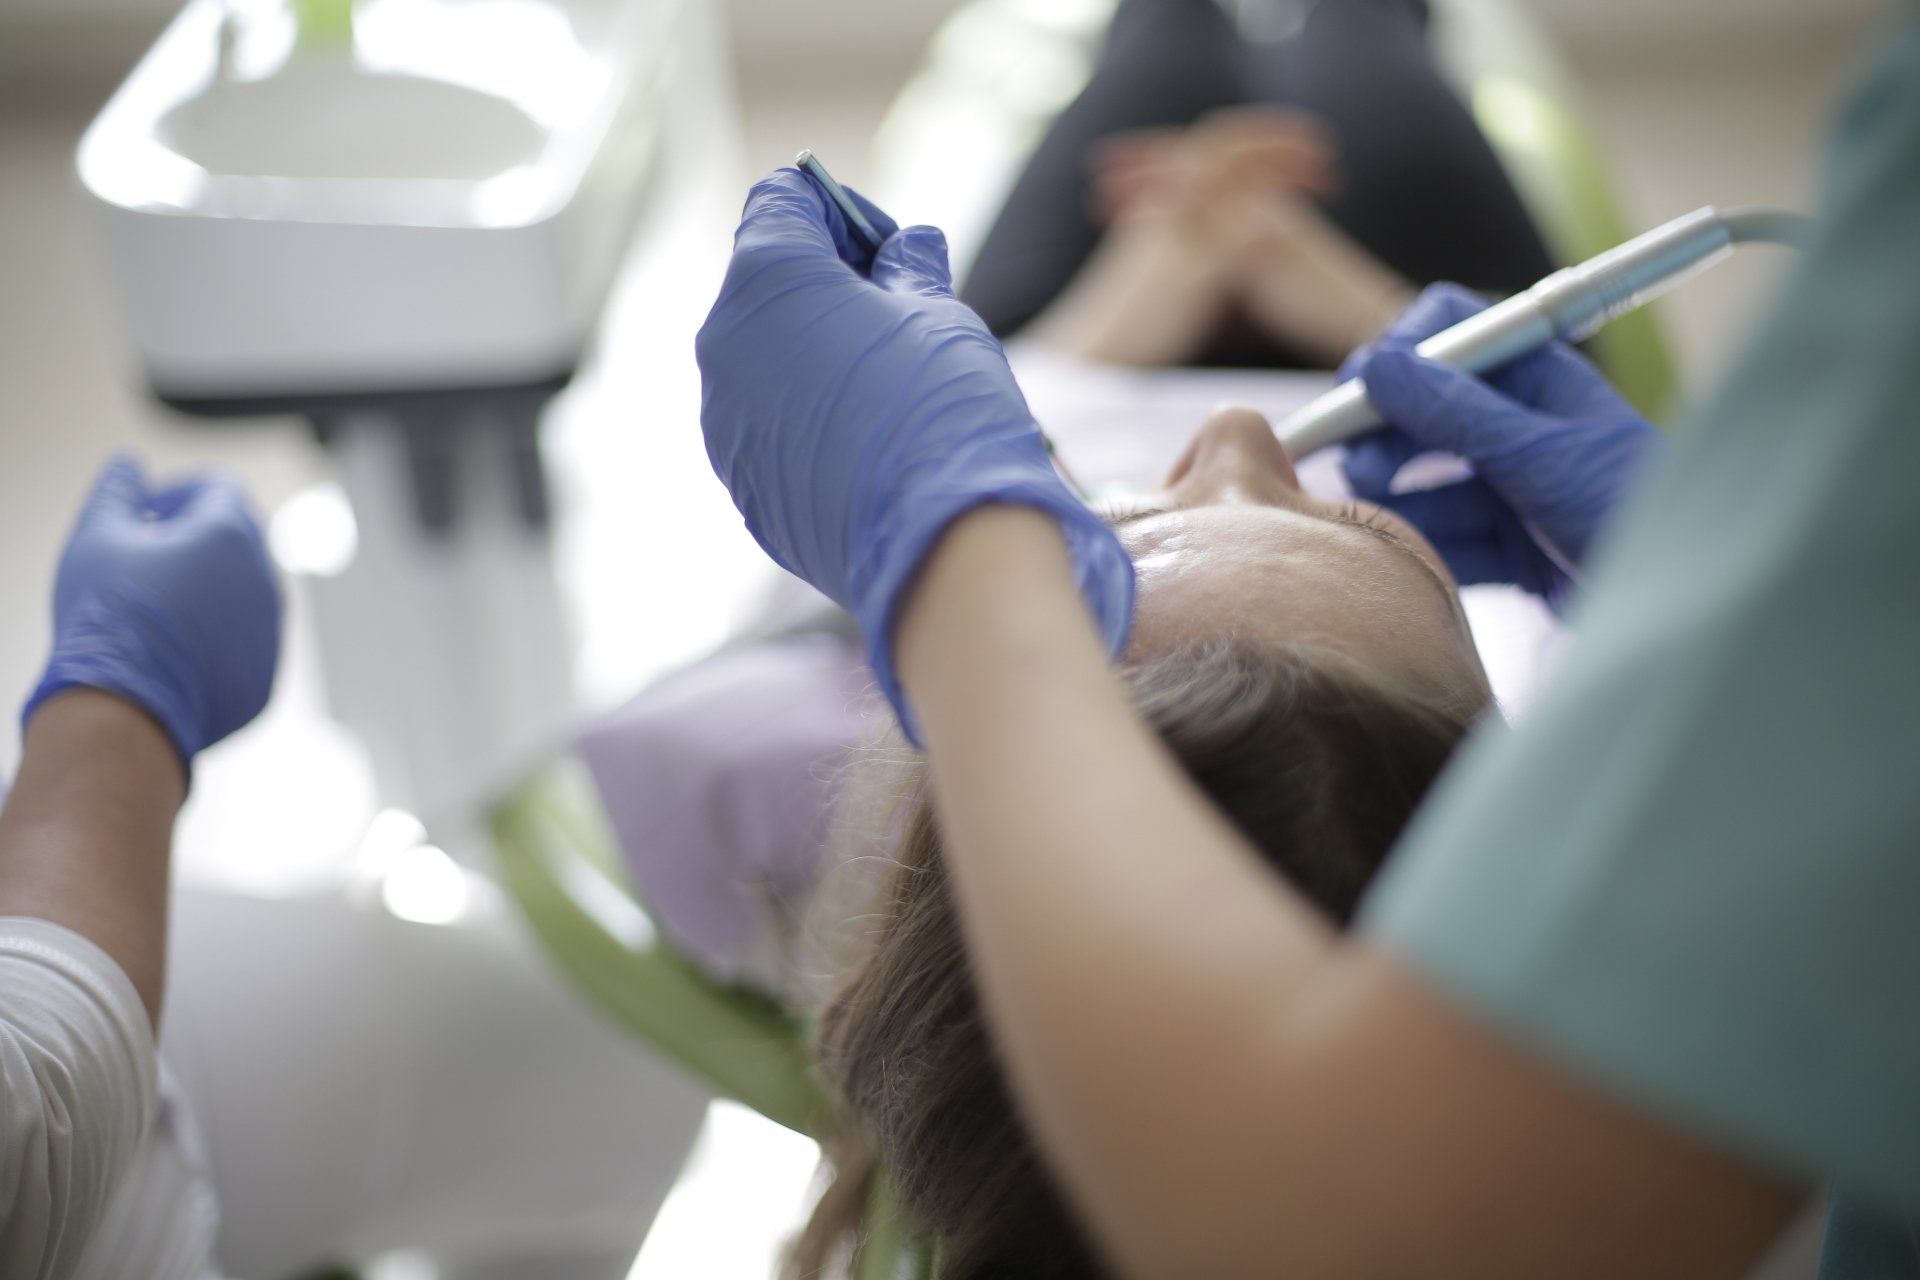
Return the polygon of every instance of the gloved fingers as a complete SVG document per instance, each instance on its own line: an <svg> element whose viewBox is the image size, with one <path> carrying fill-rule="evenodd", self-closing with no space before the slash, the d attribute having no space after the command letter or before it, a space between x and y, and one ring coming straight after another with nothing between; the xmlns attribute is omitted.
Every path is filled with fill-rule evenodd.
<svg viewBox="0 0 1920 1280"><path fill-rule="evenodd" d="M1422 452L1422 448L1403 432L1389 427L1371 431L1348 445L1341 467L1355 496L1381 502L1390 494L1392 481L1404 464Z"/></svg>
<svg viewBox="0 0 1920 1280"><path fill-rule="evenodd" d="M1510 522L1499 505L1499 499L1477 478L1428 490L1392 495L1379 503L1418 528L1440 553L1456 583L1463 586L1489 582L1514 582L1518 576L1507 526Z"/></svg>
<svg viewBox="0 0 1920 1280"><path fill-rule="evenodd" d="M735 237L734 260L736 264L770 252L789 254L797 251L843 260L849 244L843 218L812 180L795 168L780 168L758 181L750 190Z"/></svg>
<svg viewBox="0 0 1920 1280"><path fill-rule="evenodd" d="M1456 582L1462 586L1484 583L1508 584L1550 601L1566 586L1565 576L1542 554L1516 513L1485 480L1475 478L1431 490L1394 496L1388 505L1420 528L1441 553Z"/></svg>
<svg viewBox="0 0 1920 1280"><path fill-rule="evenodd" d="M1388 495L1376 502L1416 526L1430 541L1443 548L1450 542L1490 538L1505 519L1505 504L1484 481L1475 477L1427 489Z"/></svg>
<svg viewBox="0 0 1920 1280"><path fill-rule="evenodd" d="M1487 381L1513 399L1544 412L1573 416L1625 406L1604 376L1583 355L1564 343L1555 342L1510 362L1488 376ZM1393 346L1410 347L1485 309L1491 303L1485 296L1456 284L1444 282L1429 286L1378 340L1351 353L1340 369L1342 379L1353 377L1376 349Z"/></svg>
<svg viewBox="0 0 1920 1280"><path fill-rule="evenodd" d="M1442 283L1430 286L1378 337L1353 349L1339 365L1337 381L1345 381L1359 375L1360 369L1375 351L1388 347L1410 348L1429 337L1485 309L1490 302L1479 294L1454 284Z"/></svg>
<svg viewBox="0 0 1920 1280"><path fill-rule="evenodd" d="M202 515L230 507L235 501L244 502L244 493L230 477L216 471L203 471L178 477L155 489L148 496L147 509L155 518L165 520Z"/></svg>
<svg viewBox="0 0 1920 1280"><path fill-rule="evenodd" d="M159 495L155 497L156 513L163 527L189 536L216 529L224 529L241 536L255 547L264 550L264 535L246 491L236 479L222 473L210 472L182 482L165 491L170 509L163 515L158 511Z"/></svg>
<svg viewBox="0 0 1920 1280"><path fill-rule="evenodd" d="M1557 342L1504 365L1487 380L1517 400L1549 412L1571 415L1594 407L1611 407L1608 402L1595 403L1592 392L1597 388L1617 402L1617 395L1596 368L1572 347ZM1375 351L1385 347L1411 347L1487 308L1491 300L1462 286L1444 282L1430 286L1379 338L1352 351L1340 366L1339 377L1342 381L1358 375L1359 369Z"/></svg>
<svg viewBox="0 0 1920 1280"><path fill-rule="evenodd" d="M1449 572L1460 587L1489 583L1507 583L1529 587L1518 579L1527 575L1517 571L1508 549L1499 539L1491 537L1456 541L1440 548Z"/></svg>
<svg viewBox="0 0 1920 1280"><path fill-rule="evenodd" d="M877 247L869 246L865 237L855 235L843 211L838 204L821 192L825 220L839 259L860 274L869 274ZM897 232L898 226L893 218L853 188L842 185L841 189L866 217L880 237L882 243Z"/></svg>
<svg viewBox="0 0 1920 1280"><path fill-rule="evenodd" d="M853 235L839 207L820 190L813 180L796 168L786 167L768 174L750 190L735 237L735 262L749 261L770 250L784 255L795 250L827 255L862 273L870 266L870 253ZM897 233L899 224L881 208L852 188L842 188L885 240Z"/></svg>
<svg viewBox="0 0 1920 1280"><path fill-rule="evenodd" d="M1492 302L1483 295L1455 283L1443 282L1428 286L1414 302L1393 321L1377 341L1378 345L1410 347L1486 309Z"/></svg>
<svg viewBox="0 0 1920 1280"><path fill-rule="evenodd" d="M224 560L227 572L252 578L255 587L265 587L264 610L254 613L256 643L277 646L284 606L282 587L251 497L237 478L222 472L208 472L190 482L174 517L168 523L180 529L182 537L215 539L237 552Z"/></svg>
<svg viewBox="0 0 1920 1280"><path fill-rule="evenodd" d="M1592 362L1572 347L1557 342L1501 368L1491 381L1512 398L1547 413L1568 417L1615 417L1636 414Z"/></svg>
<svg viewBox="0 0 1920 1280"><path fill-rule="evenodd" d="M149 492L145 506L146 513L156 520L165 521L174 518L213 476L212 472L197 472L174 478Z"/></svg>
<svg viewBox="0 0 1920 1280"><path fill-rule="evenodd" d="M924 225L914 225L891 235L875 256L871 271L872 283L890 292L951 297L953 293L946 238L940 228Z"/></svg>
<svg viewBox="0 0 1920 1280"><path fill-rule="evenodd" d="M1353 348L1343 359L1336 370L1336 383L1344 383L1359 375L1359 371L1366 361L1380 346L1383 339L1376 339Z"/></svg>
<svg viewBox="0 0 1920 1280"><path fill-rule="evenodd" d="M899 229L897 222L884 210L853 187L843 184L843 189L855 205L868 219L884 240L893 236ZM836 209L832 211L837 215L840 211Z"/></svg>
<svg viewBox="0 0 1920 1280"><path fill-rule="evenodd" d="M141 464L132 453L120 452L110 458L97 475L92 488L82 505L81 522L85 523L100 519L136 517L146 508L148 493Z"/></svg>
<svg viewBox="0 0 1920 1280"><path fill-rule="evenodd" d="M1383 417L1425 449L1452 452L1473 461L1497 452L1508 442L1515 420L1532 414L1475 376L1398 347L1384 346L1372 353L1361 368L1369 399Z"/></svg>

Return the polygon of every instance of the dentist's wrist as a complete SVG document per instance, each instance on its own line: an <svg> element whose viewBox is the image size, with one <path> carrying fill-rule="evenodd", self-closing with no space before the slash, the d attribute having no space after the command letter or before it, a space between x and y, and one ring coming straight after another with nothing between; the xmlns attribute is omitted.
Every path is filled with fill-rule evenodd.
<svg viewBox="0 0 1920 1280"><path fill-rule="evenodd" d="M31 761L57 760L65 772L159 809L177 811L186 796L188 772L169 730L141 701L131 695L91 682L75 681L51 688L44 684L23 718L22 775Z"/></svg>
<svg viewBox="0 0 1920 1280"><path fill-rule="evenodd" d="M30 916L67 927L101 947L127 974L157 1026L164 983L171 830L186 793L186 777L169 736L145 711L122 697L91 687L71 687L45 699L28 721L19 772L0 812L0 915Z"/></svg>
<svg viewBox="0 0 1920 1280"><path fill-rule="evenodd" d="M890 514L877 523L869 557L850 575L855 614L867 635L869 663L881 691L891 703L910 742L922 742L896 663L894 646L907 604L921 590L930 565L945 552L956 531L994 510L1016 509L1028 512L1052 545L1064 541L1069 563L1069 587L1084 600L1083 613L1091 612L1110 657L1124 648L1131 618L1134 582L1132 564L1112 529L1071 494L1047 460L1041 436L1028 420L1022 448L1008 456L984 459L960 457L950 466L923 478L911 499L895 503Z"/></svg>
<svg viewBox="0 0 1920 1280"><path fill-rule="evenodd" d="M21 721L23 736L51 704L72 693L85 691L105 696L132 712L162 734L183 777L190 777L196 740L192 730L191 701L128 662L112 660L98 653L81 660L53 659L22 709Z"/></svg>
<svg viewBox="0 0 1920 1280"><path fill-rule="evenodd" d="M934 738L944 725L989 706L1023 705L1021 688L1052 682L1062 671L1080 669L1104 673L1108 664L1106 644L1077 588L1074 566L1061 525L1044 512L1018 506L996 505L977 508L953 523L930 556L902 610L894 639L894 658L921 725Z"/></svg>

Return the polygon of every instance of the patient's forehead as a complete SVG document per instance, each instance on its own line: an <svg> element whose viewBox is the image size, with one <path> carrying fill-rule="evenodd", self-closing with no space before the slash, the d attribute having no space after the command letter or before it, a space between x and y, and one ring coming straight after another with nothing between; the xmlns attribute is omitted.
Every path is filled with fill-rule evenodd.
<svg viewBox="0 0 1920 1280"><path fill-rule="evenodd" d="M1120 532L1137 569L1138 591L1129 658L1139 661L1211 638L1227 636L1276 643L1311 643L1334 648L1374 668L1408 675L1419 685L1452 691L1464 680L1485 681L1454 592L1407 550L1365 530L1283 508L1234 505L1173 511L1132 520Z"/></svg>

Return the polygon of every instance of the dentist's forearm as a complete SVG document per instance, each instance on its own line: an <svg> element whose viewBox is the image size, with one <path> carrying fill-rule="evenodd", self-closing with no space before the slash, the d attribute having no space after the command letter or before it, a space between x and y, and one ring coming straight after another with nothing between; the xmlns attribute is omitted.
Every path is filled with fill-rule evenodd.
<svg viewBox="0 0 1920 1280"><path fill-rule="evenodd" d="M1052 521L1021 509L989 508L958 523L935 553L898 632L900 664L929 744L941 820L974 963L1014 1078L1051 1151L1104 1239L1160 1275L1194 1261L1179 1239L1184 1222L1202 1220L1167 1192L1183 1164L1221 1150L1213 1131L1245 1120L1221 1100L1263 1096L1274 1081L1254 1078L1266 1056L1259 1048L1289 990L1331 953L1329 928L1281 884L1188 781L1127 704L1072 582L1062 541ZM1154 1240L1171 1244L1157 1260Z"/></svg>
<svg viewBox="0 0 1920 1280"><path fill-rule="evenodd" d="M157 1027L162 1002L172 826L185 795L185 779L176 750L155 721L121 697L80 687L50 699L28 721L20 770L0 815L0 915L31 916L68 927L102 948L124 970Z"/></svg>
<svg viewBox="0 0 1920 1280"><path fill-rule="evenodd" d="M1226 824L1129 708L1073 585L1061 536L1043 516L991 507L957 522L930 559L897 633L899 663L929 746L947 863L984 1008L1022 1110L1072 1202L1121 1273L1144 1280L1376 1277L1731 1277L1743 1274L1796 1205L1795 1189L1578 1081L1502 1037L1375 948L1344 942Z"/></svg>

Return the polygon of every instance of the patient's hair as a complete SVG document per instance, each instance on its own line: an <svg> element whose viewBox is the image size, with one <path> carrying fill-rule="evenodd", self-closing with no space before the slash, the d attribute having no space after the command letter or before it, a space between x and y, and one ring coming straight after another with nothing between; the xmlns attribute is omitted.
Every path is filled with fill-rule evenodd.
<svg viewBox="0 0 1920 1280"><path fill-rule="evenodd" d="M976 992L946 874L925 768L908 765L897 812L885 825L890 854L857 957L819 1013L815 1041L816 1066L841 1107L840 1135L826 1147L834 1178L788 1258L788 1280L842 1275L849 1269L881 1169L910 1221L901 1225L933 1244L940 1280L1049 1280L1108 1276L1043 1167L1008 1092ZM1122 673L1133 702L1191 776L1267 860L1343 925L1415 807L1489 697L1483 685L1464 690L1451 706L1392 686L1342 655L1312 647L1215 642L1127 668Z"/></svg>

